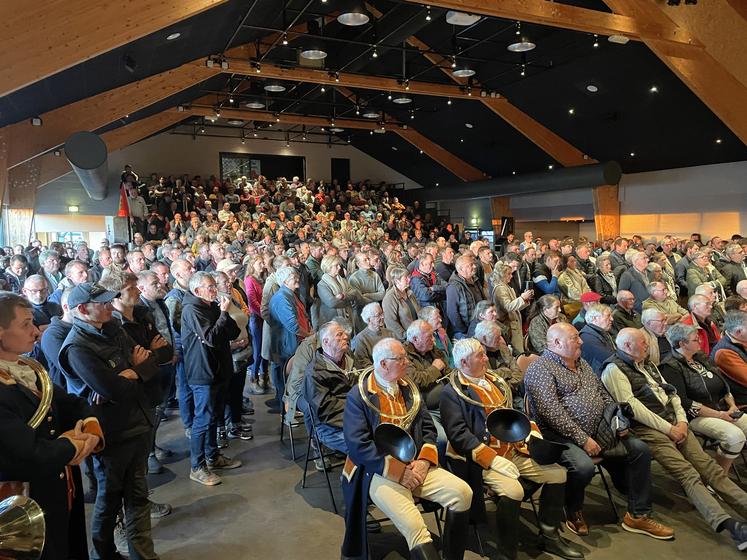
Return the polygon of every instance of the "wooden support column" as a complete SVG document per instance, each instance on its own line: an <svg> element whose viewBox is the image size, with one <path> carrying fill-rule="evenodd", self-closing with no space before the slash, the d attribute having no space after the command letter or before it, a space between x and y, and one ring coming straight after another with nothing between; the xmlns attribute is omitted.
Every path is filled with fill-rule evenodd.
<svg viewBox="0 0 747 560"><path fill-rule="evenodd" d="M506 196L491 197L490 201L491 207L492 220L491 221L494 233L494 239L497 240L501 230L502 225L501 221L502 217L511 217L512 213L510 207L510 197Z"/></svg>
<svg viewBox="0 0 747 560"><path fill-rule="evenodd" d="M614 239L620 235L620 213L619 190L617 185L606 185L593 188L593 195L594 217L597 241L612 238Z"/></svg>

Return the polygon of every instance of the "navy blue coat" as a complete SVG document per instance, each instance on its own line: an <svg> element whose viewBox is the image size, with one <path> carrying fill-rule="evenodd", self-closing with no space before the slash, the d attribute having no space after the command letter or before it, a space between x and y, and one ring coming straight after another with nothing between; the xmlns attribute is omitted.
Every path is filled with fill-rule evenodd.
<svg viewBox="0 0 747 560"><path fill-rule="evenodd" d="M61 368L59 362L59 352L67 336L72 328L72 323L63 322L60 317L53 317L49 327L45 331L42 335L40 342L40 346L48 365L48 372L50 377L54 383L63 388L67 388L67 381Z"/></svg>
<svg viewBox="0 0 747 560"><path fill-rule="evenodd" d="M389 479L403 465L398 460L379 451L373 440L374 429L381 423L380 416L365 404L356 384L347 395L343 419L343 428L345 440L348 450L348 460L343 471L342 484L345 501L345 535L342 547L342 556L348 559L365 559L369 556L367 550L366 517L370 484L374 473ZM437 451L436 447L437 433L430 414L423 403L409 429L409 433L413 438L420 453L419 458L433 457L437 463ZM372 373L366 387L368 398L376 407L380 406ZM412 406L412 394L407 386L400 384L400 388L408 409Z"/></svg>
<svg viewBox="0 0 747 560"><path fill-rule="evenodd" d="M580 331L580 336L583 342L581 349L582 353L582 358L588 362L596 375L601 378L604 362L611 356L615 354L616 350L611 344L612 340L611 335L607 337L596 327L587 323Z"/></svg>

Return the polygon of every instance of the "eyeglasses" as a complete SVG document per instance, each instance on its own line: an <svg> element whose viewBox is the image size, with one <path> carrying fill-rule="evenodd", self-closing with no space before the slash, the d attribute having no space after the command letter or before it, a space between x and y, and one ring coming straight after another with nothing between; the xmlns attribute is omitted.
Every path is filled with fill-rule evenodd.
<svg viewBox="0 0 747 560"><path fill-rule="evenodd" d="M401 363L402 363L408 360L407 359L406 356L400 356L396 357L387 357L382 359L387 360L395 361Z"/></svg>

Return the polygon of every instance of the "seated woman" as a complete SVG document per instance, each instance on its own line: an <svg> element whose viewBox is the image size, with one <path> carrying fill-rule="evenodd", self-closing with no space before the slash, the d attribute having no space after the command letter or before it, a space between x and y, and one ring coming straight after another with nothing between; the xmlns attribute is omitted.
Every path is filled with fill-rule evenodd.
<svg viewBox="0 0 747 560"><path fill-rule="evenodd" d="M500 323L497 319L497 311L495 306L488 300L480 300L476 305L471 317L471 320L468 329L467 337L474 337L475 328L478 323L482 321L489 321L497 323L501 328L504 337L508 337L510 332L507 326Z"/></svg>
<svg viewBox="0 0 747 560"><path fill-rule="evenodd" d="M576 257L572 255L567 255L562 258L562 271L558 278L558 285L562 293L563 309L570 321L574 318L582 308L580 300L582 294L591 291L583 271L578 269L578 263Z"/></svg>
<svg viewBox="0 0 747 560"><path fill-rule="evenodd" d="M617 304L617 282L612 270L612 266L609 255L605 254L597 258L596 264L597 269L590 282L592 290L602 296L601 303L612 305Z"/></svg>
<svg viewBox="0 0 747 560"><path fill-rule="evenodd" d="M547 331L552 324L569 321L561 311L560 299L553 295L547 294L538 299L529 316L528 339L527 351L534 353L540 354L545 350Z"/></svg>
<svg viewBox="0 0 747 560"><path fill-rule="evenodd" d="M739 456L746 440L747 428L747 415L736 418L731 415L739 412L722 371L700 350L700 340L695 327L681 323L676 323L667 330L666 336L672 347L672 353L659 367L666 381L674 386L688 417L690 429L695 433L719 441L716 460L728 473L734 459Z"/></svg>

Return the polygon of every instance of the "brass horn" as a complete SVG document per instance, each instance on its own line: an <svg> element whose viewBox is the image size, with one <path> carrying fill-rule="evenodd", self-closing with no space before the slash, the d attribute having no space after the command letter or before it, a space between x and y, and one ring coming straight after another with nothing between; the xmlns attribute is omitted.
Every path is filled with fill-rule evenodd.
<svg viewBox="0 0 747 560"><path fill-rule="evenodd" d="M374 430L374 441L379 450L394 457L403 462L408 463L414 460L418 452L417 446L414 440L407 430L415 419L421 406L422 398L417 386L406 376L401 378L410 388L413 399L412 407L403 414L384 414L379 407L375 406L368 396L366 386L366 379L373 374L373 365L361 370L358 376L358 388L362 399L368 407L379 415L382 421Z"/></svg>
<svg viewBox="0 0 747 560"><path fill-rule="evenodd" d="M34 371L38 378L40 383L41 393L40 402L34 414L27 423L32 429L38 428L46 416L51 406L53 395L53 385L46 370L41 363L31 358L24 356L19 356L18 361L23 364L28 366Z"/></svg>
<svg viewBox="0 0 747 560"><path fill-rule="evenodd" d="M43 512L39 505L32 499L19 495L10 497L0 502L0 559L17 560L38 560L41 556L45 541L45 522Z"/></svg>
<svg viewBox="0 0 747 560"><path fill-rule="evenodd" d="M503 394L503 399L493 403L485 403L471 398L462 391L458 378L458 370L453 370L449 381L457 396L470 404L483 408L496 408L486 417L486 428L491 435L501 441L508 443L516 443L524 441L531 432L531 422L525 414L511 407L512 399L512 392L509 384L492 370L488 370L485 375L486 379L496 385Z"/></svg>

